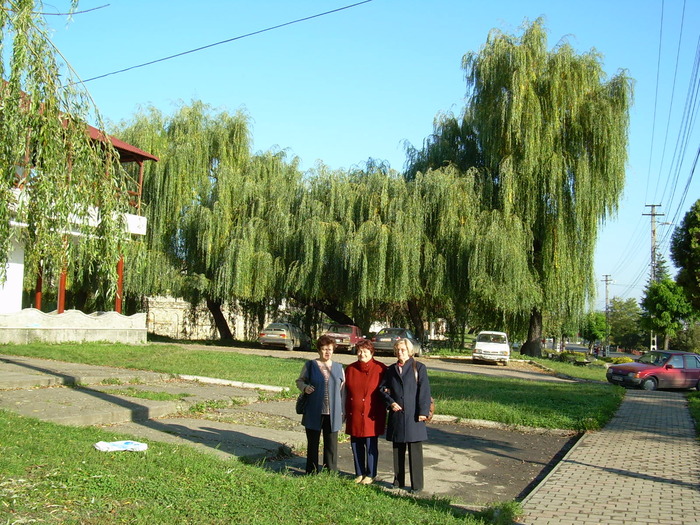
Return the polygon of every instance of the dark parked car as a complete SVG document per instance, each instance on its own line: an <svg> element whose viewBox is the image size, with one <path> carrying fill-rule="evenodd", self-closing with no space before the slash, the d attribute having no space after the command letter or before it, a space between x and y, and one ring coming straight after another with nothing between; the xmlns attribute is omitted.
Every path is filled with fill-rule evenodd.
<svg viewBox="0 0 700 525"><path fill-rule="evenodd" d="M383 328L371 339L376 350L376 351L380 352L393 354L394 343L400 339L406 338L410 340L413 346L415 356L421 356L422 348L421 344L411 331L403 328Z"/></svg>
<svg viewBox="0 0 700 525"><path fill-rule="evenodd" d="M268 346L283 347L290 351L295 348L306 349L310 349L310 339L296 325L289 323L270 323L259 335L258 340L262 347Z"/></svg>
<svg viewBox="0 0 700 525"><path fill-rule="evenodd" d="M338 350L343 350L354 353L356 343L364 338L361 330L358 326L351 325L334 324L329 326L324 335L328 335L334 339Z"/></svg>
<svg viewBox="0 0 700 525"><path fill-rule="evenodd" d="M607 371L606 376L609 382L624 386L639 387L646 390L654 390L658 388L683 389L692 388L700 389L700 356L694 353L675 351L651 351L640 357L638 361L610 366Z"/></svg>

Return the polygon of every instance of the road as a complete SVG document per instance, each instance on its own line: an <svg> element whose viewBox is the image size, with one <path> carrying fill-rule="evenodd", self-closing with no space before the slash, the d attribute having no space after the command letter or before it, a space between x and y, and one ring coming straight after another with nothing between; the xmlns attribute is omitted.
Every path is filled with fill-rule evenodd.
<svg viewBox="0 0 700 525"><path fill-rule="evenodd" d="M468 359L453 357L430 357L424 355L419 358L430 370L461 373L477 375L507 377L530 380L561 382L573 382L547 373L534 366L524 362L512 361L506 366L488 363L474 364ZM236 347L204 345L187 345L200 349L212 351L235 352L246 354L268 356L280 358L291 358L312 359L317 357L318 353L309 351L290 351L265 348ZM345 366L356 361L356 356L352 354L339 352L334 354L334 359ZM375 355L375 359L388 365L395 362L395 357L384 355Z"/></svg>

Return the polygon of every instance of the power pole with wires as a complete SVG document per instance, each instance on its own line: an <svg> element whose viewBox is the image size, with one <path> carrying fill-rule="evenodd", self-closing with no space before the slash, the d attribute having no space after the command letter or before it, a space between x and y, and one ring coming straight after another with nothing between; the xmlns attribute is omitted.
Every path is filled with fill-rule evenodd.
<svg viewBox="0 0 700 525"><path fill-rule="evenodd" d="M606 329L606 337L604 351L604 356L609 355L610 349L609 347L610 343L609 341L610 337L610 323L609 319L610 315L609 300L609 285L612 281L611 276L605 273L603 281L605 284L605 307Z"/></svg>
<svg viewBox="0 0 700 525"><path fill-rule="evenodd" d="M657 262L656 258L657 254L656 237L656 217L664 216L665 214L661 213L657 213L656 208L662 206L659 204L654 204L650 205L648 204L644 206L652 208L650 213L644 213L643 216L651 216L651 259L650 280L650 284L655 282L657 278L656 272ZM650 334L650 351L653 351L657 349L657 345L656 334L652 331Z"/></svg>

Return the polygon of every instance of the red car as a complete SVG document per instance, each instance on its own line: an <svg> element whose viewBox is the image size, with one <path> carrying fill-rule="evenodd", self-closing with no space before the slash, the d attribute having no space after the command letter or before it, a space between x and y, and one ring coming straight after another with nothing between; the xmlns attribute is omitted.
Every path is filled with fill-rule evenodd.
<svg viewBox="0 0 700 525"><path fill-rule="evenodd" d="M348 325L332 324L324 334L334 338L338 350L345 350L351 353L355 353L355 345L364 338L361 330L359 327L352 325Z"/></svg>
<svg viewBox="0 0 700 525"><path fill-rule="evenodd" d="M695 388L700 391L700 356L694 353L675 351L651 351L640 357L638 361L610 366L606 374L607 380L611 383L626 386L639 387L645 390L654 390L658 388L681 389Z"/></svg>

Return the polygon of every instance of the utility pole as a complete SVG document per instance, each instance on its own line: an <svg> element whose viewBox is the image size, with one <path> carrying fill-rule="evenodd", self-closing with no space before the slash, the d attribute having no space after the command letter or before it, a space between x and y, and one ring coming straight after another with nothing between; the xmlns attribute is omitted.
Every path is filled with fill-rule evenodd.
<svg viewBox="0 0 700 525"><path fill-rule="evenodd" d="M608 356L609 354L610 323L609 318L610 314L609 301L609 285L612 281L610 274L605 274L603 281L605 284L605 307L606 329L606 338L605 345L604 356Z"/></svg>
<svg viewBox="0 0 700 525"><path fill-rule="evenodd" d="M666 214L656 212L656 208L661 206L660 204L644 205L651 208L651 212L643 214L643 216L650 216L651 224L651 261L650 280L650 284L655 282L657 278L656 273L656 268L657 264L656 257L657 253L656 238L656 217L663 216ZM656 334L652 331L650 335L650 351L653 351L657 349L657 345Z"/></svg>

